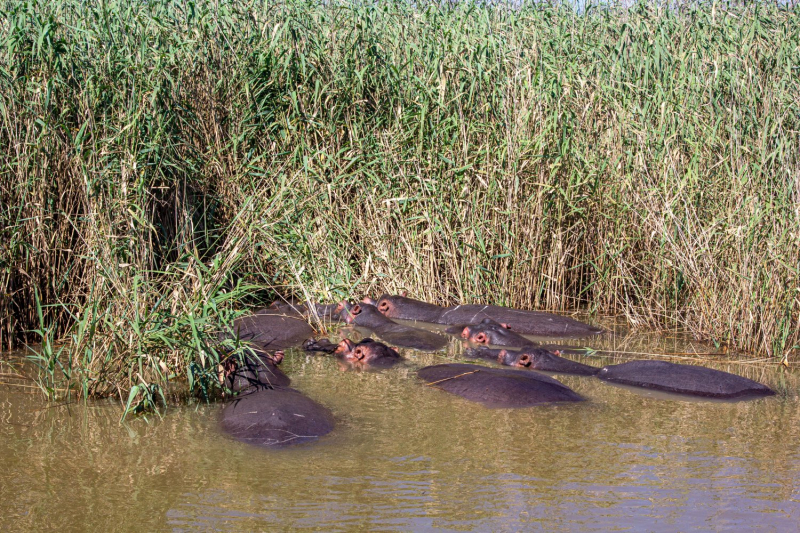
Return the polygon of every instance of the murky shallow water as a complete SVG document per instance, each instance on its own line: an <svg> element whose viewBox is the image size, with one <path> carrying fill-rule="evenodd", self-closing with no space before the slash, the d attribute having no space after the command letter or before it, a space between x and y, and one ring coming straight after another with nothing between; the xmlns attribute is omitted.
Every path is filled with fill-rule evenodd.
<svg viewBox="0 0 800 533"><path fill-rule="evenodd" d="M46 407L37 392L0 386L0 530L126 531L271 530L277 529L372 530L620 530L753 529L796 531L800 520L800 375L770 365L707 364L760 380L780 390L777 397L734 403L698 401L637 392L584 377L557 377L591 401L518 410L492 410L420 384L413 371L420 366L446 362L455 356L409 354L409 365L377 373L346 371L333 359L294 353L283 364L295 387L331 409L339 421L335 431L314 444L268 451L230 440L216 430L220 405L196 405L170 409L165 416L119 424L120 405L110 402ZM708 347L638 334L618 337L592 345L632 352L709 351ZM612 360L583 357L581 361L600 366Z"/></svg>

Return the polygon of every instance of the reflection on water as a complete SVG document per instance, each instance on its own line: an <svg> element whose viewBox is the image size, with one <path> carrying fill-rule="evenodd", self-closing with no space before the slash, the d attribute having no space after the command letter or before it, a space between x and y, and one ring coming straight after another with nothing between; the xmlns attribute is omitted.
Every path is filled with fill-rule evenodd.
<svg viewBox="0 0 800 533"><path fill-rule="evenodd" d="M0 386L0 526L1 530L258 530L271 529L500 530L682 530L690 528L721 530L755 526L785 531L796 530L800 517L800 375L766 365L708 364L767 383L779 390L779 396L745 402L707 402L657 396L583 377L557 376L590 402L515 410L488 409L418 383L413 372L420 366L456 359L459 348L455 342L445 356L408 353L410 363L382 372L345 372L330 358L291 352L283 365L296 387L331 409L339 420L336 430L317 443L280 450L261 450L226 438L217 431L218 404L174 407L161 420L156 416L119 426L120 405L110 402L47 407L33 389ZM592 342L592 347L637 352L707 352L710 348L673 339L636 334L611 336ZM599 366L613 360L586 356L580 361Z"/></svg>

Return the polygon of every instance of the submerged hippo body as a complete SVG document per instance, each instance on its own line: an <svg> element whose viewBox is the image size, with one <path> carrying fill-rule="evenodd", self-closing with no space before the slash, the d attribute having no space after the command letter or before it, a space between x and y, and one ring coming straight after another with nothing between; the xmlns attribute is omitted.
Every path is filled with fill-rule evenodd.
<svg viewBox="0 0 800 533"><path fill-rule="evenodd" d="M450 307L442 307L401 296L382 295L378 302L378 310L389 318L416 320L448 325L465 324L475 324L487 318L506 324L518 334L547 336L582 337L602 333L601 329L564 316L535 311L527 311L492 305L461 305Z"/></svg>
<svg viewBox="0 0 800 533"><path fill-rule="evenodd" d="M411 348L422 351L437 351L443 349L447 344L447 339L435 333L396 323L379 312L375 306L362 302L351 307L343 313L345 322L361 327L369 329L375 333L382 339L392 344L402 347Z"/></svg>
<svg viewBox="0 0 800 533"><path fill-rule="evenodd" d="M328 409L291 388L277 387L258 391L238 397L228 403L222 411L220 423L223 430L237 440L260 446L282 446L301 443L313 440L332 431L334 424L333 416Z"/></svg>
<svg viewBox="0 0 800 533"><path fill-rule="evenodd" d="M267 354L256 350L255 355L246 355L241 360L235 359L229 359L225 365L226 369L224 380L224 386L234 392L242 392L251 390L257 390L277 386L288 386L292 380L277 367L283 359L283 353Z"/></svg>
<svg viewBox="0 0 800 533"><path fill-rule="evenodd" d="M663 361L643 360L608 366L601 369L597 375L599 379L615 383L701 397L729 399L737 398L775 395L774 391L758 382L730 373L703 367L677 364Z"/></svg>
<svg viewBox="0 0 800 533"><path fill-rule="evenodd" d="M418 371L418 376L430 385L472 401L481 403L489 407L525 407L552 402L568 402L583 401L582 397L558 381L539 373L507 369L499 369L467 364L444 364L424 368Z"/></svg>
<svg viewBox="0 0 800 533"><path fill-rule="evenodd" d="M509 325L499 323L489 318L485 318L480 322L476 324L464 326L460 331L456 331L462 326L455 326L446 330L449 333L459 333L461 338L477 344L502 346L515 347L519 348L532 344L530 340L512 331Z"/></svg>
<svg viewBox="0 0 800 533"><path fill-rule="evenodd" d="M308 323L303 319L279 313L272 309L267 308L248 316L237 319L234 323L233 331L241 340L248 341L257 348L264 350L282 350L301 345L303 341L313 335L314 331Z"/></svg>

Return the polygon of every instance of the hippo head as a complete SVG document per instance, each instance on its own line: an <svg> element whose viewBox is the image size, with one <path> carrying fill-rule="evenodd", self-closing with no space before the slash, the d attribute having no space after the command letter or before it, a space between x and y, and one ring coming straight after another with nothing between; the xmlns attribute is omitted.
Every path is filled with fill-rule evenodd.
<svg viewBox="0 0 800 533"><path fill-rule="evenodd" d="M386 346L384 343L377 342L370 338L365 338L357 344L348 339L343 340L340 344L336 352L337 355L341 355L345 360L352 362L365 363L369 363L382 358L400 358L395 348Z"/></svg>
<svg viewBox="0 0 800 533"><path fill-rule="evenodd" d="M519 352L509 351L504 349L499 352L498 357L498 363L509 366L526 367L530 367L532 360L530 354Z"/></svg>
<svg viewBox="0 0 800 533"><path fill-rule="evenodd" d="M489 344L499 344L498 338L502 337L503 331L511 328L506 324L502 324L486 317L481 323L475 325L467 326L463 329L460 336L464 339L474 343L486 345Z"/></svg>

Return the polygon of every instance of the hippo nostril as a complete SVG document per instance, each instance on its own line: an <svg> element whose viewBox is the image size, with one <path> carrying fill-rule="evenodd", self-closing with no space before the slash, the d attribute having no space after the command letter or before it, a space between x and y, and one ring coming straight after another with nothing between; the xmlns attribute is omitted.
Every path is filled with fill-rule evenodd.
<svg viewBox="0 0 800 533"><path fill-rule="evenodd" d="M475 341L479 343L483 343L487 342L487 338L485 334L483 333L479 333L479 334L475 336Z"/></svg>
<svg viewBox="0 0 800 533"><path fill-rule="evenodd" d="M362 310L359 304L357 304L352 308L351 312L353 315L357 315L361 313Z"/></svg>
<svg viewBox="0 0 800 533"><path fill-rule="evenodd" d="M362 349L361 348L357 348L354 353L355 358L359 360L363 359L365 355Z"/></svg>
<svg viewBox="0 0 800 533"><path fill-rule="evenodd" d="M521 355L519 359L519 364L522 366L526 366L531 363L530 362L530 356L528 355Z"/></svg>

